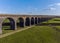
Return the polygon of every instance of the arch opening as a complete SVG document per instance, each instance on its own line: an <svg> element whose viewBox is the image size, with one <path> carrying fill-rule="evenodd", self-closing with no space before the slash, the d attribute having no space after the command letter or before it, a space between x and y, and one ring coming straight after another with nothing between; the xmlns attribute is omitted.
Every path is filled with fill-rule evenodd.
<svg viewBox="0 0 60 43"><path fill-rule="evenodd" d="M41 18L41 22L45 21L44 20L44 18Z"/></svg>
<svg viewBox="0 0 60 43"><path fill-rule="evenodd" d="M38 23L40 23L40 18L38 18Z"/></svg>
<svg viewBox="0 0 60 43"><path fill-rule="evenodd" d="M15 30L15 21L11 18L7 18L3 21L2 26L2 28L5 30Z"/></svg>
<svg viewBox="0 0 60 43"><path fill-rule="evenodd" d="M18 27L24 27L24 19L23 18L19 18L17 24Z"/></svg>
<svg viewBox="0 0 60 43"><path fill-rule="evenodd" d="M30 26L30 18L28 17L27 16L25 24L26 26Z"/></svg>
<svg viewBox="0 0 60 43"><path fill-rule="evenodd" d="M37 17L35 17L35 24L37 24Z"/></svg>
<svg viewBox="0 0 60 43"><path fill-rule="evenodd" d="M31 19L31 25L34 25L34 21L35 21L33 17Z"/></svg>

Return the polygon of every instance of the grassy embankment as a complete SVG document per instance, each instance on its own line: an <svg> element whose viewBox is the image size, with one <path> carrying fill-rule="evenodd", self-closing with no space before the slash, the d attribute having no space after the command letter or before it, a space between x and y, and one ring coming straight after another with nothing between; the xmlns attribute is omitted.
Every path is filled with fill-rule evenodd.
<svg viewBox="0 0 60 43"><path fill-rule="evenodd" d="M34 27L29 29L21 32L19 32L15 34L8 36L4 38L0 39L0 43L60 43L60 32L56 31L57 30L50 28L52 27L44 26L36 26Z"/></svg>

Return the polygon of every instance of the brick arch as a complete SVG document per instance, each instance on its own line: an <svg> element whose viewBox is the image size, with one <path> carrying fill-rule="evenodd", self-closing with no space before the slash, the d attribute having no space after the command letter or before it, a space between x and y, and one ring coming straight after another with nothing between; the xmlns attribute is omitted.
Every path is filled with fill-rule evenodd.
<svg viewBox="0 0 60 43"><path fill-rule="evenodd" d="M7 17L3 19L2 24L2 28L4 24L5 25L4 23L3 25L4 20L8 19L10 22L9 24L5 23L8 25L10 25L10 29L13 30L15 30L15 20L14 19L10 17Z"/></svg>
<svg viewBox="0 0 60 43"><path fill-rule="evenodd" d="M31 25L34 25L35 21L34 17L31 17Z"/></svg>
<svg viewBox="0 0 60 43"><path fill-rule="evenodd" d="M19 23L16 24L20 26L20 27L24 27L24 18L22 17L20 17L16 20L19 20Z"/></svg>
<svg viewBox="0 0 60 43"><path fill-rule="evenodd" d="M30 26L31 22L29 17L26 17L25 21L25 25L28 26Z"/></svg>

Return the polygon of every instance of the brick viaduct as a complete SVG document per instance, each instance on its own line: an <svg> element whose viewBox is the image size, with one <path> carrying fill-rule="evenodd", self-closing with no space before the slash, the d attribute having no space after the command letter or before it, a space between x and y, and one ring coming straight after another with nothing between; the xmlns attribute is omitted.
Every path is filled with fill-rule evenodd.
<svg viewBox="0 0 60 43"><path fill-rule="evenodd" d="M0 34L2 34L2 25L5 19L9 19L11 26L12 31L13 30L17 30L17 20L21 21L19 23L19 25L22 27L28 26L35 25L44 21L46 21L53 18L53 16L50 16L46 15L48 16L40 15L0 15Z"/></svg>

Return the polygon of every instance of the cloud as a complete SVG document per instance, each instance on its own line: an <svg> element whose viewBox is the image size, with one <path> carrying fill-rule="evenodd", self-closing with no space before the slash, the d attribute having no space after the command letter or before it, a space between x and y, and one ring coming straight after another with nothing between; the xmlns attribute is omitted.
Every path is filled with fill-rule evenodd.
<svg viewBox="0 0 60 43"><path fill-rule="evenodd" d="M60 3L55 4L59 6L60 6Z"/></svg>
<svg viewBox="0 0 60 43"><path fill-rule="evenodd" d="M48 9L52 10L56 10L56 8L52 7Z"/></svg>
<svg viewBox="0 0 60 43"><path fill-rule="evenodd" d="M48 7L59 6L60 6L60 3L56 3L48 5Z"/></svg>
<svg viewBox="0 0 60 43"><path fill-rule="evenodd" d="M60 14L60 3L54 3L47 6L47 7L42 9L42 11L45 11L43 12L41 13L48 14L52 14L57 15L55 14Z"/></svg>
<svg viewBox="0 0 60 43"><path fill-rule="evenodd" d="M53 10L57 10L59 6L59 10L60 8L60 3L54 3L47 6L49 7L45 8L50 11Z"/></svg>
<svg viewBox="0 0 60 43"><path fill-rule="evenodd" d="M57 9L53 7L49 7L42 10L47 11L53 11Z"/></svg>

